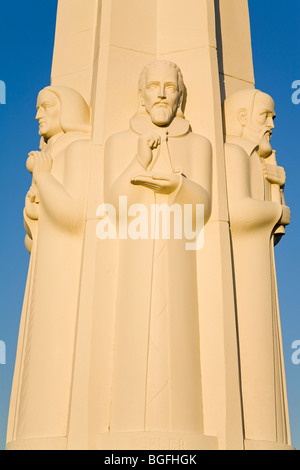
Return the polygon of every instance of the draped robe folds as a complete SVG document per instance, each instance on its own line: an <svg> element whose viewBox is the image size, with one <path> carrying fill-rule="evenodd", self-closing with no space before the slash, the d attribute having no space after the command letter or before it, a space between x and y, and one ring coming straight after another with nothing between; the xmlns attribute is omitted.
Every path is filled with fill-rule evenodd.
<svg viewBox="0 0 300 470"><path fill-rule="evenodd" d="M113 370L110 421L109 428L111 433L137 431L159 431L164 432L181 431L203 433L202 403L197 286L197 272L196 251L186 251L184 236L182 240L159 238L155 240L149 238L134 240L129 238L117 241L119 252L118 279L115 320ZM206 221L209 217L211 204L211 144L206 138L193 134L187 121L177 117L168 128L156 127L147 116L135 116L131 121L131 129L108 138L105 151L105 201L118 208L120 196L127 196L128 209L132 204L142 204L147 208L149 217L149 235L151 225L150 216L152 204L179 204L184 214L184 204L204 204ZM156 193L151 189L131 184L132 177L146 171L136 158L139 137L151 130L161 135L162 141L158 149L153 151L153 160L148 170L180 174L180 187L170 196Z"/></svg>
<svg viewBox="0 0 300 470"><path fill-rule="evenodd" d="M8 448L14 446L13 441L20 442L36 438L60 438L66 436L67 431L77 313L83 239L89 175L90 147L89 135L77 132L68 132L50 140L48 144L43 150L49 151L53 160L51 174L44 174L39 177L37 187L39 200L38 207L38 220L30 220L25 211L25 225L30 243L31 257L23 308L9 419Z"/></svg>
<svg viewBox="0 0 300 470"><path fill-rule="evenodd" d="M271 200L263 173L261 160L257 152L257 144L238 137L226 136L226 166L231 234L232 240L236 291L238 330L240 353L245 436L247 440L275 442L288 445L288 418L280 326L274 257L274 231L282 215L282 208L280 204Z"/></svg>

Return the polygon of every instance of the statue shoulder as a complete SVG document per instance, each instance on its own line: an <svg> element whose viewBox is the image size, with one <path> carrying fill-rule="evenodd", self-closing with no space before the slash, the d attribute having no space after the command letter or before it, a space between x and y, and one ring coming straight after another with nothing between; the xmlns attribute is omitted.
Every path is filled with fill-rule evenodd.
<svg viewBox="0 0 300 470"><path fill-rule="evenodd" d="M250 178L251 171L250 166L250 158L248 154L244 148L237 144L231 143L225 143L225 162L228 181L232 178L236 179L237 174L241 180L245 177L246 179Z"/></svg>
<svg viewBox="0 0 300 470"><path fill-rule="evenodd" d="M191 133L190 136L191 143L193 151L194 151L203 156L208 156L206 157L212 159L212 145L209 139L206 137L199 134Z"/></svg>
<svg viewBox="0 0 300 470"><path fill-rule="evenodd" d="M243 147L239 145L234 143L230 143L226 142L224 147L225 151L225 158L231 160L249 160L249 156L246 151Z"/></svg>
<svg viewBox="0 0 300 470"><path fill-rule="evenodd" d="M86 156L90 155L90 154L92 147L92 142L90 138L88 139L79 139L74 141L69 145L67 149L67 155L71 156L69 157L73 159L75 155L77 155L81 158L83 158Z"/></svg>
<svg viewBox="0 0 300 470"><path fill-rule="evenodd" d="M129 138L133 136L131 135L135 135L135 134L131 129L127 129L119 132L117 132L111 135L106 139L106 143L117 142L123 142L124 140Z"/></svg>
<svg viewBox="0 0 300 470"><path fill-rule="evenodd" d="M133 144L134 143L135 145L138 137L139 136L130 129L123 131L113 134L107 138L106 142L105 143L105 153L107 154L114 153L114 152L122 150Z"/></svg>
<svg viewBox="0 0 300 470"><path fill-rule="evenodd" d="M77 165L81 167L87 165L90 160L92 149L92 142L90 138L81 138L70 143L66 150L66 163L69 167L70 164L73 167Z"/></svg>
<svg viewBox="0 0 300 470"><path fill-rule="evenodd" d="M87 138L81 138L77 140L74 141L69 145L68 150L73 151L78 151L91 149L92 145L92 141L89 135Z"/></svg>

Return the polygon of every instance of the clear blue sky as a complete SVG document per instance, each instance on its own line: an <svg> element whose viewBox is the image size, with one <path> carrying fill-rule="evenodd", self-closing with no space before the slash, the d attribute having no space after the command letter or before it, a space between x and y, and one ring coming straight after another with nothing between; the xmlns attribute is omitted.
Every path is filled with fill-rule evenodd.
<svg viewBox="0 0 300 470"><path fill-rule="evenodd" d="M0 365L0 450L5 446L6 425L17 341L19 323L25 286L29 257L24 247L24 235L22 214L26 192L30 184L30 177L24 166L28 152L38 148L39 142L35 118L35 104L38 91L49 84L54 38L57 0L17 0L1 4L0 53L0 77L7 85L7 105L0 105L0 172L2 193L1 224L2 242L0 246L1 255L0 272L0 340L5 341L7 349L7 365ZM300 256L299 252L300 208L299 180L300 170L300 106L292 103L292 83L300 78L300 37L299 33L300 13L300 0L249 0L256 87L273 96L276 104L277 119L272 145L277 151L278 163L285 167L287 173L286 200L292 211L292 224L287 230L287 235L276 249L277 270L290 416L293 444L300 450L300 408L298 391L300 387L300 367L293 364L291 358L293 351L290 347L295 340L300 340Z"/></svg>

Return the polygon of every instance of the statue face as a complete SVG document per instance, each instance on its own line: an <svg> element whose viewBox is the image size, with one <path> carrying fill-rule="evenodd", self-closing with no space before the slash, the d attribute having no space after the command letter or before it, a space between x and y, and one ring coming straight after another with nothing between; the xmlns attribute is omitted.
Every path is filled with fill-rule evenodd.
<svg viewBox="0 0 300 470"><path fill-rule="evenodd" d="M245 137L253 141L259 145L258 153L262 158L266 158L271 155L272 151L271 141L272 131L275 127L274 122L275 116L275 105L273 99L269 96L263 93L256 93L252 115L244 128L244 137Z"/></svg>
<svg viewBox="0 0 300 470"><path fill-rule="evenodd" d="M60 102L56 95L49 91L43 90L38 94L37 107L37 113L36 118L39 122L39 134L47 141L53 136L63 132L60 122L61 106Z"/></svg>
<svg viewBox="0 0 300 470"><path fill-rule="evenodd" d="M142 104L150 115L152 122L158 126L168 126L176 115L178 107L180 106L181 96L178 84L178 75L176 69L167 65L158 64L157 66L152 67L146 72L145 83L145 88L142 92L141 101L142 99Z"/></svg>

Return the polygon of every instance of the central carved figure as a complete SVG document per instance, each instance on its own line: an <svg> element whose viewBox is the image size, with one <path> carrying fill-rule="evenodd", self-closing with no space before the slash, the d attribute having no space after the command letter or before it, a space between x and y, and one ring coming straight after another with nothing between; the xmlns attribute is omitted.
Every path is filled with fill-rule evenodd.
<svg viewBox="0 0 300 470"><path fill-rule="evenodd" d="M177 240L172 234L168 241L160 236L156 239L118 240L119 260L115 326L114 357L110 425L110 433L138 431L184 432L203 434L203 427L197 284L197 253L185 249L185 239ZM129 130L111 136L106 143L104 176L105 184L105 202L112 204L118 210L120 196L126 196L128 205L142 204L149 208L154 204L178 204L183 208L185 204L203 204L205 224L209 218L211 209L212 161L211 143L205 138L193 133L183 113L186 91L181 71L174 62L156 61L147 65L142 72L139 83L139 109L131 120ZM193 210L194 226L197 221Z"/></svg>

